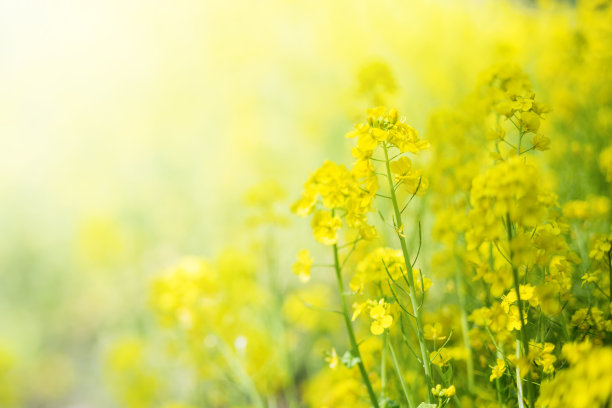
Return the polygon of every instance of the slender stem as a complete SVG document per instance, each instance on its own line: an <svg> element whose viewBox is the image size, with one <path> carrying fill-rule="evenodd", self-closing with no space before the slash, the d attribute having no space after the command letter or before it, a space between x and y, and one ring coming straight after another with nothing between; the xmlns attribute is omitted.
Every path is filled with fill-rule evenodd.
<svg viewBox="0 0 612 408"><path fill-rule="evenodd" d="M474 386L474 370L473 355L468 332L469 328L466 309L467 309L463 289L463 282L461 274L461 268L456 268L456 289L461 312L461 321L463 342L467 351L466 362L468 381L468 390L472 393Z"/></svg>
<svg viewBox="0 0 612 408"><path fill-rule="evenodd" d="M499 378L496 378L495 381L496 387L496 391L498 403L500 408L503 408L502 396L501 393L500 382Z"/></svg>
<svg viewBox="0 0 612 408"><path fill-rule="evenodd" d="M388 182L396 221L396 231L401 247L406 268L406 276L410 292L410 297L414 313L417 326L417 335L420 347L422 357L422 361L428 389L428 403L434 399L431 390L433 387L431 362L429 356L427 345L424 338L423 331L422 317L420 309L417 303L417 293L412 272L411 262L406 241L402 233L403 228L401 215L396 194L393 188L394 184L392 179L387 147L383 145Z"/></svg>
<svg viewBox="0 0 612 408"><path fill-rule="evenodd" d="M342 312L347 330L353 354L358 360L358 366L364 383L367 389L369 397L374 408L379 408L378 401L373 389L362 359L359 348L352 325L351 319L349 313L345 295L344 284L342 278L337 245L335 243L333 246L334 262L338 288L340 295L342 308Z"/></svg>
<svg viewBox="0 0 612 408"><path fill-rule="evenodd" d="M520 151L522 140L524 134L521 129L519 132L519 137L517 145L517 156L520 156L521 154L521 149Z"/></svg>
<svg viewBox="0 0 612 408"><path fill-rule="evenodd" d="M524 408L523 399L524 399L523 394L521 379L520 373L519 364L517 364L516 369L516 377L517 389L518 407L520 408ZM520 346L518 338L516 341L516 355L517 361L520 357ZM529 381L528 384L530 383Z"/></svg>
<svg viewBox="0 0 612 408"><path fill-rule="evenodd" d="M295 380L295 372L291 352L290 354L286 333L288 332L282 312L283 298L283 292L279 284L280 280L278 276L279 272L275 254L276 250L274 235L271 229L268 234L266 249L266 261L269 272L270 279L269 284L275 305L272 312L274 315L272 322L275 332L275 337L279 339L279 353L289 377L286 388L286 397L290 408L295 408L299 406L297 388Z"/></svg>
<svg viewBox="0 0 612 408"><path fill-rule="evenodd" d="M609 299L612 299L612 248L608 253L609 273L609 286L610 292Z"/></svg>
<svg viewBox="0 0 612 408"><path fill-rule="evenodd" d="M386 331L382 335L382 339L383 345L382 343L381 358L381 392L380 396L381 400L384 400L386 384L386 344L388 340Z"/></svg>
<svg viewBox="0 0 612 408"><path fill-rule="evenodd" d="M388 345L390 353L395 370L400 382L400 384L409 408L414 408L414 403L405 383L393 346L391 341L388 341Z"/></svg>
<svg viewBox="0 0 612 408"><path fill-rule="evenodd" d="M509 256L512 266L511 265L514 283L514 287L517 297L517 303L519 311L519 316L521 324L520 337L517 341L521 344L524 357L529 355L529 345L527 333L525 327L526 325L523 312L523 303L520 296L520 283L518 274L518 270L511 260L513 260L512 241L513 237L512 224L509 213L506 213L506 223L508 239L508 244L510 249ZM527 383L528 403L529 407L535 402L533 398L534 396L533 384L528 379Z"/></svg>
<svg viewBox="0 0 612 408"><path fill-rule="evenodd" d="M252 379L248 374L239 358L235 354L231 347L219 336L215 336L217 339L220 351L226 362L238 380L244 387L246 392L256 407L261 408L265 408L266 406L263 399L259 393Z"/></svg>

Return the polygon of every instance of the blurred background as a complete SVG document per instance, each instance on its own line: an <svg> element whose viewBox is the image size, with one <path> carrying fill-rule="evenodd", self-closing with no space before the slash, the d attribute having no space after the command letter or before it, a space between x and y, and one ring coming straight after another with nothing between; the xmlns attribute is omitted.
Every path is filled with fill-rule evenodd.
<svg viewBox="0 0 612 408"><path fill-rule="evenodd" d="M479 73L497 62L511 62L520 66L531 76L540 99L555 107L552 131L594 141L589 149L567 143L556 151L551 164L567 162L569 151L584 164L574 175L586 179L597 170L596 153L609 135L612 122L609 99L610 30L606 2L443 1L245 1L55 1L0 1L0 407L110 407L123 406L113 393L104 369L110 346L119 339L143 333L153 338L147 303L151 278L186 254L214 258L226 248L254 248L245 226L252 214L244 204L245 193L260 182L272 180L286 191L278 210L285 215L309 173L327 158L351 164L350 143L342 136L361 118L363 110L383 99L392 102L425 137L429 116L434 110L458 104L474 88ZM284 230L277 256L282 285L295 284L289 269L297 249L312 241L307 224L295 221ZM567 200L603 190L605 185L586 185L562 192ZM582 121L566 120L579 111L587 112Z"/></svg>

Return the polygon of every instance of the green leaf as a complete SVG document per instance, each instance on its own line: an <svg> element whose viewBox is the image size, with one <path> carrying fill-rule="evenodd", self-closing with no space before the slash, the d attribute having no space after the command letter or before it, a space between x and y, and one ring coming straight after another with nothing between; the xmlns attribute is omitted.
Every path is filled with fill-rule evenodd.
<svg viewBox="0 0 612 408"><path fill-rule="evenodd" d="M361 361L359 357L356 356L349 350L344 353L344 354L341 359L341 361L347 368L351 368L358 364Z"/></svg>
<svg viewBox="0 0 612 408"><path fill-rule="evenodd" d="M416 408L437 408L437 405L435 404L427 403L423 402Z"/></svg>
<svg viewBox="0 0 612 408"><path fill-rule="evenodd" d="M445 384L452 384L453 377L453 373L452 364L450 364L448 369L445 372L444 371L442 376Z"/></svg>
<svg viewBox="0 0 612 408"><path fill-rule="evenodd" d="M392 401L389 397L385 397L379 401L379 404L381 408L400 408L400 407L399 403L393 400Z"/></svg>

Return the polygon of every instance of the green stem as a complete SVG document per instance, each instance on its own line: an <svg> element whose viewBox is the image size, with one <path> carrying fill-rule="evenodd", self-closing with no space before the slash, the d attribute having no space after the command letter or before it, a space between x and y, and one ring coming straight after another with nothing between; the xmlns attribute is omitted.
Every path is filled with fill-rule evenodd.
<svg viewBox="0 0 612 408"><path fill-rule="evenodd" d="M503 408L502 396L501 393L500 382L499 378L497 378L495 379L496 387L496 391L498 403L500 408Z"/></svg>
<svg viewBox="0 0 612 408"><path fill-rule="evenodd" d="M460 308L461 321L463 342L467 351L466 361L468 386L468 390L472 393L474 386L474 372L473 355L468 332L469 328L466 309L465 298L463 291L463 282L461 274L461 270L457 267L456 272L456 287Z"/></svg>
<svg viewBox="0 0 612 408"><path fill-rule="evenodd" d="M390 353L396 373L399 379L402 390L403 390L404 396L408 404L409 408L413 408L414 406L411 396L407 388L402 374L399 365L397 358L392 345L391 340L388 343Z"/></svg>
<svg viewBox="0 0 612 408"><path fill-rule="evenodd" d="M273 232L269 231L267 239L266 252L266 260L269 272L270 281L269 284L275 305L272 312L275 316L271 319L274 327L274 334L275 338L279 339L279 353L282 358L282 362L289 377L285 392L289 407L294 408L299 407L297 387L295 380L295 373L289 345L287 343L287 335L288 330L286 326L282 312L283 300L283 292L279 284L280 280L278 275L279 271L275 256L276 248L274 236Z"/></svg>
<svg viewBox="0 0 612 408"><path fill-rule="evenodd" d="M610 294L609 299L612 300L612 249L608 252L609 274L609 286Z"/></svg>
<svg viewBox="0 0 612 408"><path fill-rule="evenodd" d="M509 213L506 213L506 222L509 250L509 255L512 265L511 267L513 276L514 286L517 297L517 303L519 311L519 316L521 324L520 335L519 339L524 356L528 356L529 352L529 345L527 333L525 327L526 325L523 312L523 303L520 296L520 283L517 269L513 262L512 239L513 239L512 224ZM527 379L528 406L533 406L534 400L534 391L532 382Z"/></svg>
<svg viewBox="0 0 612 408"><path fill-rule="evenodd" d="M381 400L384 400L385 395L386 381L386 352L387 334L385 331L382 335L382 339L383 345L382 343L381 358L381 392L380 396Z"/></svg>
<svg viewBox="0 0 612 408"><path fill-rule="evenodd" d="M421 351L423 366L427 384L428 392L428 403L434 399L431 391L433 387L431 362L424 337L421 311L417 301L417 293L412 272L412 265L406 241L402 233L403 228L401 215L396 194L393 188L394 184L392 179L388 154L387 146L383 145L388 182L396 221L397 234L401 247L406 268L406 275L410 293L410 297L414 313L417 326L417 335Z"/></svg>
<svg viewBox="0 0 612 408"><path fill-rule="evenodd" d="M367 389L369 397L374 408L379 408L378 401L373 389L362 359L359 348L352 325L351 319L349 313L345 295L344 284L342 278L337 245L333 244L334 264L338 287L340 295L342 307L342 312L348 334L351 347L353 354L358 360L358 366L364 383Z"/></svg>
<svg viewBox="0 0 612 408"><path fill-rule="evenodd" d="M259 393L252 379L248 374L239 358L235 354L230 346L219 336L214 336L217 338L220 351L226 362L238 380L240 384L242 384L246 392L256 407L261 408L265 408L266 406L263 399Z"/></svg>
<svg viewBox="0 0 612 408"><path fill-rule="evenodd" d="M517 145L517 156L520 156L521 154L520 148L521 148L522 139L524 135L523 130L522 132L522 128L520 131L519 129L519 137Z"/></svg>

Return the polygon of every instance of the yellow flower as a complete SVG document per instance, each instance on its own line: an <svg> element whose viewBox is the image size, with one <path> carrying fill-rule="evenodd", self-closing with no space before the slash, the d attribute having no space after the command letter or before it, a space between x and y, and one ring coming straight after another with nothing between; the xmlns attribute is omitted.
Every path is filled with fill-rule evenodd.
<svg viewBox="0 0 612 408"><path fill-rule="evenodd" d="M383 333L385 329L391 327L393 320L392 316L389 313L389 305L382 298L378 303L373 305L370 310L370 316L373 320L370 327L371 332L375 335L379 335Z"/></svg>
<svg viewBox="0 0 612 408"><path fill-rule="evenodd" d="M522 112L520 116L520 122L523 130L527 132L536 133L540 126L540 119L538 115L532 112Z"/></svg>
<svg viewBox="0 0 612 408"><path fill-rule="evenodd" d="M527 301L533 306L537 306L538 303L537 298L535 292L535 286L528 284L521 284L519 287L519 293L522 301Z"/></svg>
<svg viewBox="0 0 612 408"><path fill-rule="evenodd" d="M605 260L612 249L612 234L606 235L597 235L593 241L591 250L589 253L589 258L599 261Z"/></svg>
<svg viewBox="0 0 612 408"><path fill-rule="evenodd" d="M433 324L426 324L424 327L423 331L425 339L430 340L443 340L447 337L441 333L443 333L443 329L442 325L438 322L437 322L432 325Z"/></svg>
<svg viewBox="0 0 612 408"><path fill-rule="evenodd" d="M311 213L314 208L316 201L316 196L313 192L309 191L305 191L298 201L295 202L291 207L291 211L302 218L307 217Z"/></svg>
<svg viewBox="0 0 612 408"><path fill-rule="evenodd" d="M422 277L420 270L416 269L412 269L413 275L413 277L415 285L417 291L422 291L422 290L426 292L433 284L431 280L431 279L425 277L424 276L422 282L421 279L421 275Z"/></svg>
<svg viewBox="0 0 612 408"><path fill-rule="evenodd" d="M442 398L444 397L449 398L453 397L456 393L456 389L454 385L451 385L451 386L447 388L442 388L441 384L437 384L436 387L431 389L433 395L438 398Z"/></svg>
<svg viewBox="0 0 612 408"><path fill-rule="evenodd" d="M317 211L314 216L311 223L315 239L319 242L325 245L333 245L337 243L337 230L342 227L342 220L337 216L332 216L331 211Z"/></svg>
<svg viewBox="0 0 612 408"><path fill-rule="evenodd" d="M396 109L392 109L387 114L386 107L379 107L366 110L367 118L367 123L357 125L354 130L346 134L346 137L352 138L357 137L358 139L356 148L353 151L353 155L359 159L371 157L372 153L379 143L386 142L399 149L401 153L409 152L417 154L422 150L429 148L429 143L419 139L416 130L404 123L405 117L400 118Z"/></svg>
<svg viewBox="0 0 612 408"><path fill-rule="evenodd" d="M445 366L450 362L451 358L450 354L447 349L443 347L436 351L432 351L430 354L430 359L432 363L438 365L439 367L443 367Z"/></svg>
<svg viewBox="0 0 612 408"><path fill-rule="evenodd" d="M599 157L600 167L605 176L607 181L612 183L612 146L609 146L602 151Z"/></svg>
<svg viewBox="0 0 612 408"><path fill-rule="evenodd" d="M559 371L553 379L543 381L540 390L540 395L536 403L537 408L560 408L569 407L584 408L609 406L610 398L612 394L612 348L608 347L594 348L587 351L568 369Z"/></svg>
<svg viewBox="0 0 612 408"><path fill-rule="evenodd" d="M585 272L585 274L583 274L581 278L582 282L581 287L582 287L587 283L596 283L599 279L598 274L599 276L600 270L597 270L593 272Z"/></svg>
<svg viewBox="0 0 612 408"><path fill-rule="evenodd" d="M529 352L530 356L538 366L542 367L544 373L549 374L554 373L554 364L557 359L552 353L555 347L555 345L551 343L536 343L531 341L529 345Z"/></svg>
<svg viewBox="0 0 612 408"><path fill-rule="evenodd" d="M492 372L490 376L491 383L494 379L501 378L506 369L506 364L504 360L502 359L496 359L497 363L495 366L491 366L492 370Z"/></svg>
<svg viewBox="0 0 612 408"><path fill-rule="evenodd" d="M491 323L491 318L492 314L490 309L486 307L480 307L482 308L475 309L469 317L469 320L474 322L476 325L483 326L489 326Z"/></svg>
<svg viewBox="0 0 612 408"><path fill-rule="evenodd" d="M576 364L579 360L583 358L585 354L591 350L592 344L588 337L582 342L572 342L564 344L562 348L562 356L571 364Z"/></svg>
<svg viewBox="0 0 612 408"><path fill-rule="evenodd" d="M502 300L501 304L503 308L506 313L509 313L510 309L510 306L516 302L517 298L516 291L512 288L506 295L502 296Z"/></svg>
<svg viewBox="0 0 612 408"><path fill-rule="evenodd" d="M429 182L427 178L423 177L421 171L413 168L411 161L408 157L404 156L390 163L390 169L395 175L395 180L398 182L402 182L406 190L411 194L415 194L420 196L425 194L429 186Z"/></svg>
<svg viewBox="0 0 612 408"><path fill-rule="evenodd" d="M380 247L371 252L358 263L355 274L350 282L350 288L355 292L361 292L367 283L374 283L388 280L387 270L392 279L399 279L405 271L404 262L401 250L397 250L390 248Z"/></svg>
<svg viewBox="0 0 612 408"><path fill-rule="evenodd" d="M306 282L310 280L311 273L311 269L313 262L313 260L310 255L309 251L305 249L301 249L297 255L297 261L293 264L292 268L292 272L298 276L302 282Z"/></svg>
<svg viewBox="0 0 612 408"><path fill-rule="evenodd" d="M332 348L328 355L325 359L325 361L329 366L331 369L335 369L338 367L339 359L336 351L335 348Z"/></svg>
<svg viewBox="0 0 612 408"><path fill-rule="evenodd" d="M550 145L551 139L538 133L533 136L531 143L536 150L543 151L550 149Z"/></svg>
<svg viewBox="0 0 612 408"><path fill-rule="evenodd" d="M368 301L360 303L356 302L353 305L354 312L351 318L352 321L355 321L363 311L368 305Z"/></svg>
<svg viewBox="0 0 612 408"><path fill-rule="evenodd" d="M390 163L390 167L391 171L395 174L395 180L398 181L405 179L412 168L412 162L408 157L404 156Z"/></svg>
<svg viewBox="0 0 612 408"><path fill-rule="evenodd" d="M519 310L518 306L512 305L509 309L507 327L505 328L509 331L517 330L521 330L521 325L522 327ZM522 311L525 313L525 310Z"/></svg>

